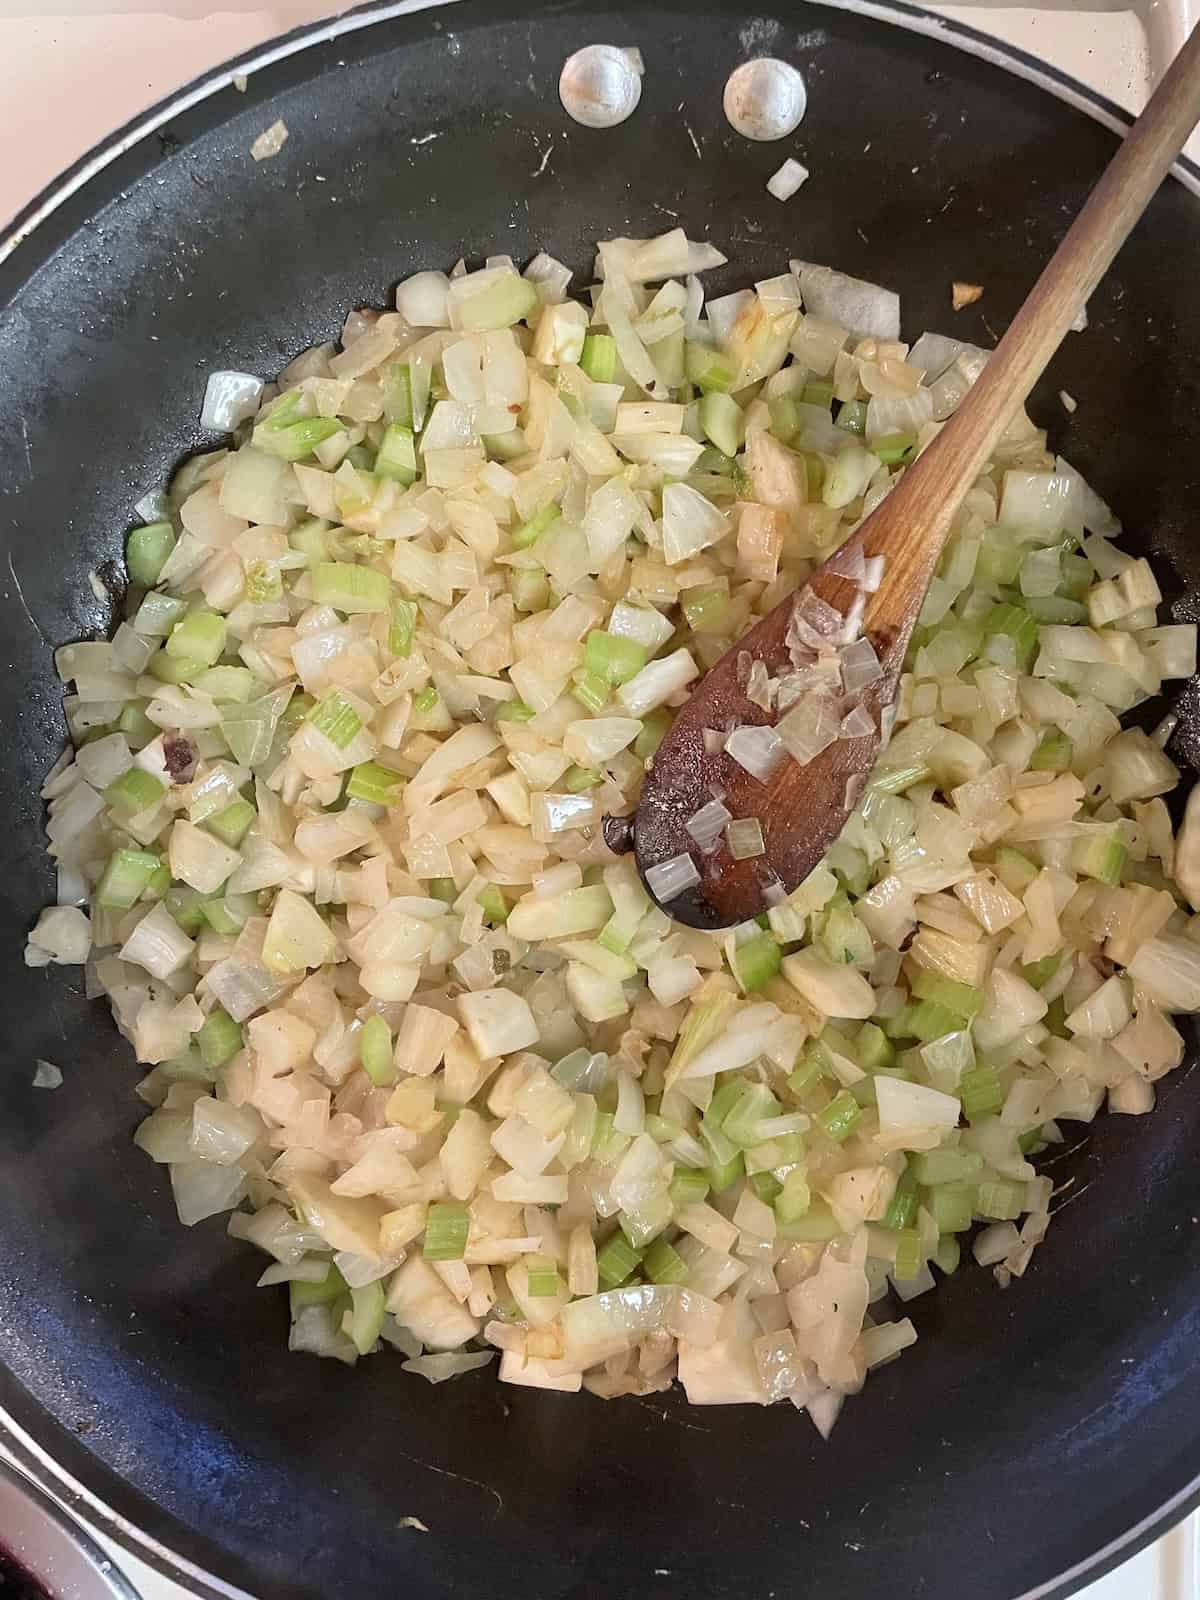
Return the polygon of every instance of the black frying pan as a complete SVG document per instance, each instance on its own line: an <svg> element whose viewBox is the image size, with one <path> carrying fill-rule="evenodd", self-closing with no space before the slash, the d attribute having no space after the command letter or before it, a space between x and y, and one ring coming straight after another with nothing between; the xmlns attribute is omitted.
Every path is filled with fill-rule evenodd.
<svg viewBox="0 0 1200 1600"><path fill-rule="evenodd" d="M252 1287L262 1263L213 1222L184 1233L159 1174L132 1145L134 1069L101 1004L84 1002L77 977L24 971L22 937L52 890L36 788L64 738L49 647L110 625L87 572L115 572L133 502L202 438L195 423L206 371L222 366L269 372L418 266L547 246L586 274L596 236L684 226L730 252L717 291L776 272L796 252L901 289L907 330L950 329L987 343L1004 326L1114 147L1112 108L971 33L899 5L843 9L792 0L753 23L721 0L662 0L621 18L594 5L482 0L420 11L383 5L344 30L300 34L238 94L218 73L109 145L34 206L0 271L0 621L3 627L0 1008L0 1401L28 1459L145 1556L209 1594L321 1597L783 1597L1005 1600L1067 1591L1129 1555L1193 1503L1200 1471L1200 1195L1196 1181L1200 1078L1187 1069L1166 1082L1150 1119L1102 1118L1052 1170L1076 1186L1029 1275L1005 1293L973 1267L911 1308L922 1342L852 1400L828 1445L790 1408L689 1411L677 1395L611 1403L499 1386L485 1372L433 1389L381 1356L354 1370L285 1353L285 1300ZM1090 331L1070 338L1033 404L1065 453L1111 497L1193 618L1200 559L1194 535L1199 467L1200 203L1176 181L1164 188L1092 303ZM804 68L811 105L794 146L814 177L786 207L762 187L786 151L744 143L722 121L720 88L733 64L766 47ZM591 134L565 120L554 90L564 56L595 39L640 45L648 65L641 110L618 131ZM292 136L281 157L257 168L247 154L254 136L282 113ZM62 1063L67 1085L55 1095L28 1088L36 1056ZM955 318L947 305L952 278L984 283L983 301ZM1080 397L1073 418L1056 401L1061 387Z"/></svg>

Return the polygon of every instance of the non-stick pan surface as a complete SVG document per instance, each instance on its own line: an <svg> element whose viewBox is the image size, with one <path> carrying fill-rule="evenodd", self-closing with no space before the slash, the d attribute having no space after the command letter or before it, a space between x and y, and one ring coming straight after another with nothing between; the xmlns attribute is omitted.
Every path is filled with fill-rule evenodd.
<svg viewBox="0 0 1200 1600"><path fill-rule="evenodd" d="M284 55L249 83L180 99L156 131L128 140L35 224L0 266L0 712L5 758L0 774L0 1350L0 1402L46 1476L50 1457L118 1532L210 1593L240 1587L265 1600L407 1597L807 1596L1001 1600L1068 1589L1129 1552L1185 1506L1200 1472L1200 1193L1196 1182L1200 1078L1186 1069L1164 1085L1152 1118L1100 1119L1053 1172L1075 1186L1029 1276L1004 1293L974 1267L911 1307L921 1343L852 1400L828 1445L790 1408L688 1411L678 1395L609 1403L498 1386L485 1372L434 1389L380 1357L354 1370L285 1353L284 1297L252 1288L262 1263L213 1223L182 1231L162 1177L132 1145L135 1068L101 1004L85 1002L79 974L25 972L22 936L52 891L36 789L64 738L49 647L109 625L87 575L115 573L133 502L202 438L195 422L207 370L224 366L269 372L418 267L547 247L587 274L595 237L683 226L731 255L717 290L775 273L795 253L882 280L903 292L907 330L935 327L987 342L1003 327L1115 145L1113 134L1078 107L949 42L919 13L790 3L756 18L717 0L663 0L619 14L590 5L483 1L403 14ZM1092 302L1090 330L1070 338L1034 405L1059 447L1107 493L1183 594L1198 580L1200 202L1170 182ZM640 45L648 67L640 112L618 131L592 134L565 120L554 87L565 55L594 39ZM786 149L744 143L722 121L721 86L737 61L767 49L797 62L810 85L807 121ZM812 181L788 206L762 187L788 151L812 167ZM248 146L280 114L292 136L279 158L257 167ZM60 1062L66 1085L54 1095L29 1089L35 1057ZM955 318L948 305L952 278L983 283L983 300Z"/></svg>

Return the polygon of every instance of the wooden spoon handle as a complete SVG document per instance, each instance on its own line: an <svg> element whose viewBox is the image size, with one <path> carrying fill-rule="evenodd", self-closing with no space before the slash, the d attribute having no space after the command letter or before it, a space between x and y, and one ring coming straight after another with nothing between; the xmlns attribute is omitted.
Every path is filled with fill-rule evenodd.
<svg viewBox="0 0 1200 1600"><path fill-rule="evenodd" d="M942 434L906 473L872 519L866 542L870 553L886 554L889 564L888 581L876 607L868 606L866 622L892 620L876 613L891 608L904 593L924 592L958 505L981 471L1017 407L1023 403L1158 188L1200 117L1200 27L1195 28L1006 331L983 372ZM919 531L919 538L905 538L909 530Z"/></svg>

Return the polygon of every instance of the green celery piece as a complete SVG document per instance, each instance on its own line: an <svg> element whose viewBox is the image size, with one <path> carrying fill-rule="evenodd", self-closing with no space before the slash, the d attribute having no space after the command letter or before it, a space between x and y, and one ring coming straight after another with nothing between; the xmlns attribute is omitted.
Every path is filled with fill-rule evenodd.
<svg viewBox="0 0 1200 1600"><path fill-rule="evenodd" d="M726 393L733 388L737 372L727 357L713 348L689 340L685 346L685 370L688 381L704 392Z"/></svg>
<svg viewBox="0 0 1200 1600"><path fill-rule="evenodd" d="M412 651L418 614L417 602L409 600L398 600L393 603L391 622L389 633L389 650L395 657L408 657Z"/></svg>
<svg viewBox="0 0 1200 1600"><path fill-rule="evenodd" d="M700 427L705 436L724 454L731 457L735 456L743 441L745 421L741 408L730 395L714 391L703 395L699 403L698 412Z"/></svg>
<svg viewBox="0 0 1200 1600"><path fill-rule="evenodd" d="M1073 743L1061 730L1054 729L1043 735L1030 760L1030 770L1064 772L1069 769L1073 758Z"/></svg>
<svg viewBox="0 0 1200 1600"><path fill-rule="evenodd" d="M999 1110L1004 1102L1004 1092L997 1073L992 1067L980 1066L964 1073L959 1084L959 1097L964 1115L970 1120L989 1115Z"/></svg>
<svg viewBox="0 0 1200 1600"><path fill-rule="evenodd" d="M439 1201L431 1204L428 1209L423 1247L423 1254L426 1260L437 1261L463 1259L470 1225L470 1214L466 1203L457 1201Z"/></svg>
<svg viewBox="0 0 1200 1600"><path fill-rule="evenodd" d="M904 464L912 460L916 452L916 435L910 432L892 434L878 440L870 447L882 463L889 466Z"/></svg>
<svg viewBox="0 0 1200 1600"><path fill-rule="evenodd" d="M862 1109L847 1090L842 1090L817 1116L816 1121L829 1138L838 1143L844 1142L862 1116Z"/></svg>
<svg viewBox="0 0 1200 1600"><path fill-rule="evenodd" d="M316 1305L330 1305L350 1292L341 1272L331 1263L325 1278L319 1282L293 1282L289 1284L291 1312L294 1319L299 1310Z"/></svg>
<svg viewBox="0 0 1200 1600"><path fill-rule="evenodd" d="M1018 669L1027 670L1038 644L1038 623L1025 608L1011 604L998 604L983 619L984 636L1003 634L1013 639Z"/></svg>
<svg viewBox="0 0 1200 1600"><path fill-rule="evenodd" d="M602 1289L613 1289L624 1283L641 1265L644 1252L631 1246L622 1233L618 1229L597 1252L598 1279Z"/></svg>
<svg viewBox="0 0 1200 1600"><path fill-rule="evenodd" d="M399 422L392 422L387 429L373 463L373 470L378 476L392 480L406 486L414 482L418 475L415 438L411 425Z"/></svg>
<svg viewBox="0 0 1200 1600"><path fill-rule="evenodd" d="M593 382L607 384L614 382L618 363L616 340L609 334L587 333L579 363L582 370Z"/></svg>
<svg viewBox="0 0 1200 1600"><path fill-rule="evenodd" d="M126 547L126 565L131 581L151 590L158 581L161 572L176 543L175 533L171 523L164 521L148 524L134 529L128 536Z"/></svg>
<svg viewBox="0 0 1200 1600"><path fill-rule="evenodd" d="M257 818L256 808L248 801L239 797L205 820L204 826L226 844L236 849Z"/></svg>
<svg viewBox="0 0 1200 1600"><path fill-rule="evenodd" d="M241 1025L236 1022L218 1004L209 1014L193 1038L206 1066L212 1069L220 1068L243 1047L243 1031Z"/></svg>
<svg viewBox="0 0 1200 1600"><path fill-rule="evenodd" d="M647 1247L643 1260L645 1274L650 1281L657 1284L679 1284L686 1281L688 1270L686 1262L664 1236L660 1235Z"/></svg>
<svg viewBox="0 0 1200 1600"><path fill-rule="evenodd" d="M905 1228L898 1233L896 1243L896 1253L892 1276L901 1281L910 1281L919 1275L923 1262L920 1233L916 1228Z"/></svg>
<svg viewBox="0 0 1200 1600"><path fill-rule="evenodd" d="M932 1001L955 1013L965 1020L973 1020L982 1008L984 996L981 991L965 984L947 978L933 971L921 969L912 981L912 993L918 999Z"/></svg>
<svg viewBox="0 0 1200 1600"><path fill-rule="evenodd" d="M867 402L855 400L842 403L836 416L836 426L860 437L865 434Z"/></svg>
<svg viewBox="0 0 1200 1600"><path fill-rule="evenodd" d="M108 910L128 910L138 901L161 866L160 857L149 850L118 849L110 858L96 891L97 904Z"/></svg>
<svg viewBox="0 0 1200 1600"><path fill-rule="evenodd" d="M102 794L108 807L121 818L132 818L150 809L160 800L166 791L166 785L152 773L135 766L107 785Z"/></svg>
<svg viewBox="0 0 1200 1600"><path fill-rule="evenodd" d="M561 509L556 503L550 502L539 510L532 518L514 531L511 536L513 549L526 549L535 544L561 517Z"/></svg>
<svg viewBox="0 0 1200 1600"><path fill-rule="evenodd" d="M779 972L782 959L782 950L775 938L767 933L762 933L736 947L734 954L735 975L744 991L750 993L762 988Z"/></svg>
<svg viewBox="0 0 1200 1600"><path fill-rule="evenodd" d="M975 1213L978 1217L991 1220L1015 1220L1024 1210L1024 1185L1013 1181L999 1179L981 1182L978 1186Z"/></svg>
<svg viewBox="0 0 1200 1600"><path fill-rule="evenodd" d="M727 634L732 628L732 605L727 583L687 589L681 597L681 608L688 625L694 633Z"/></svg>
<svg viewBox="0 0 1200 1600"><path fill-rule="evenodd" d="M303 418L278 429L273 424L273 416L254 429L253 445L269 454L289 462L298 462L310 457L319 444L345 430L338 419L318 417Z"/></svg>
<svg viewBox="0 0 1200 1600"><path fill-rule="evenodd" d="M359 1038L360 1062L375 1087L385 1087L393 1083L397 1077L393 1056L393 1039L391 1030L385 1018L377 1014L366 1020Z"/></svg>
<svg viewBox="0 0 1200 1600"><path fill-rule="evenodd" d="M601 630L594 630L586 636L584 668L610 685L617 686L629 681L645 666L649 652L637 641Z"/></svg>

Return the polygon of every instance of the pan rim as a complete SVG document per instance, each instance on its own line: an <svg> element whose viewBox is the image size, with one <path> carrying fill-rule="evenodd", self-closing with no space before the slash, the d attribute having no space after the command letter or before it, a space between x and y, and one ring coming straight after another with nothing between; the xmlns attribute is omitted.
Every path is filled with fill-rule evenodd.
<svg viewBox="0 0 1200 1600"><path fill-rule="evenodd" d="M117 160L178 116L232 85L236 77L261 71L299 54L398 17L469 4L471 0L369 0L340 16L295 28L196 77L105 137L40 191L0 230L0 268L7 264L44 223ZM0 1445L38 1489L62 1503L154 1571L207 1600L254 1600L247 1592L182 1557L104 1502L101 1497L60 1464L7 1407L0 1403ZM1136 119L1112 100L1063 71L955 19L943 17L903 0L813 0L814 4L867 17L952 46L1040 88L1121 137ZM1012 1600L1061 1600L1103 1577L1170 1529L1200 1503L1200 1471L1163 1505L1083 1560ZM1170 174L1191 193L1200 198L1200 163L1181 155Z"/></svg>

